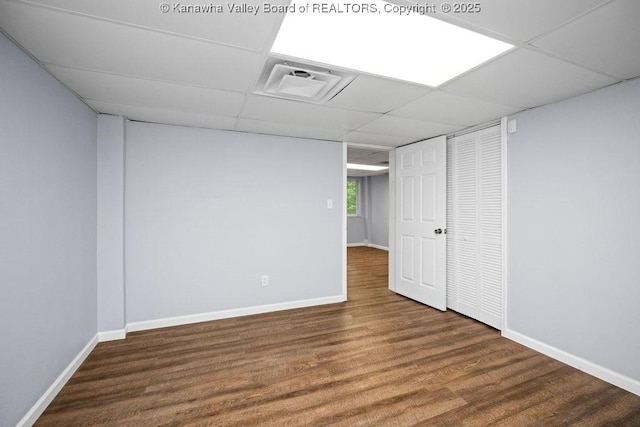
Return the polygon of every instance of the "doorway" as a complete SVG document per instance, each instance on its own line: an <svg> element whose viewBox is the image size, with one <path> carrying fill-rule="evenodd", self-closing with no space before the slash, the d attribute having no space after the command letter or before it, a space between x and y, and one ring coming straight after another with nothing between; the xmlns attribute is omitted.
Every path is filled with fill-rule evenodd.
<svg viewBox="0 0 640 427"><path fill-rule="evenodd" d="M388 251L389 227L389 176L388 172L390 147L360 146L353 146L349 145L347 149L347 164L346 193L347 217L347 247L366 246ZM365 170L365 168L377 168L381 170Z"/></svg>

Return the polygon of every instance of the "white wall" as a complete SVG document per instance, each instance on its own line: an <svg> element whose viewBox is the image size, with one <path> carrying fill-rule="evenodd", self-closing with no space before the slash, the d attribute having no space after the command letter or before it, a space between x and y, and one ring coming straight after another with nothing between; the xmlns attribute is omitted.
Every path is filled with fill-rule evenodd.
<svg viewBox="0 0 640 427"><path fill-rule="evenodd" d="M342 216L344 210L342 172L342 144L328 142L130 122L126 129L125 242L126 276L126 314L128 322L140 322L272 304L342 296ZM260 287L260 276L269 274L269 286ZM327 209L327 199L333 199L333 209Z"/></svg>
<svg viewBox="0 0 640 427"><path fill-rule="evenodd" d="M640 384L640 308L640 127L640 79L600 90L596 92L518 114L517 118L518 132L509 136L508 151L509 272L508 307L508 327L511 331L619 374Z"/></svg>
<svg viewBox="0 0 640 427"><path fill-rule="evenodd" d="M15 426L69 364L93 338L97 332L96 303L96 115L0 33L0 324L2 328L2 340L0 354L0 426Z"/></svg>

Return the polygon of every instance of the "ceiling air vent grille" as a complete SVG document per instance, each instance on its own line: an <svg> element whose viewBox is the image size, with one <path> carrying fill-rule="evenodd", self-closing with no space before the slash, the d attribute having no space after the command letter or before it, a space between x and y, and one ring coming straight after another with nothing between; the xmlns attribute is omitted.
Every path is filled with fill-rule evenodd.
<svg viewBox="0 0 640 427"><path fill-rule="evenodd" d="M322 103L331 98L353 80L354 76L327 70L319 70L312 67L294 63L274 63L267 66L255 93L277 97L317 103Z"/></svg>
<svg viewBox="0 0 640 427"><path fill-rule="evenodd" d="M276 93L314 99L322 90L328 88L327 80L319 80L313 75L305 71L300 70L296 70L282 77L277 86ZM331 86L336 84L332 82Z"/></svg>

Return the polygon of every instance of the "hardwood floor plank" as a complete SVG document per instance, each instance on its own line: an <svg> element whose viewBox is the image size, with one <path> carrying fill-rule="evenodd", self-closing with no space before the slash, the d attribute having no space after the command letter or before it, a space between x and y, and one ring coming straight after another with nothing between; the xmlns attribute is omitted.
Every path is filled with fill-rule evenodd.
<svg viewBox="0 0 640 427"><path fill-rule="evenodd" d="M494 329L451 311L440 312L388 291L387 286L387 252L361 247L348 249L348 276L349 298L348 302L132 333L125 340L101 343L97 346L35 424L41 426L209 426L213 425L236 426L302 426L404 426L408 425L453 426L597 425L640 426L640 398L500 336Z"/></svg>

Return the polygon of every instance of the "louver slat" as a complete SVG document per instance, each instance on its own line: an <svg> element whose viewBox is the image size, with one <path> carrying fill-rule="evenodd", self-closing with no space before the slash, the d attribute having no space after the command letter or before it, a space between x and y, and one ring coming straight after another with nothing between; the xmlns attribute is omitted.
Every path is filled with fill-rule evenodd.
<svg viewBox="0 0 640 427"><path fill-rule="evenodd" d="M447 271L448 303L451 308L497 328L501 328L502 306L503 260L503 201L502 138L500 125L491 128L454 138L448 142L447 165L447 225L448 229L447 244Z"/></svg>

